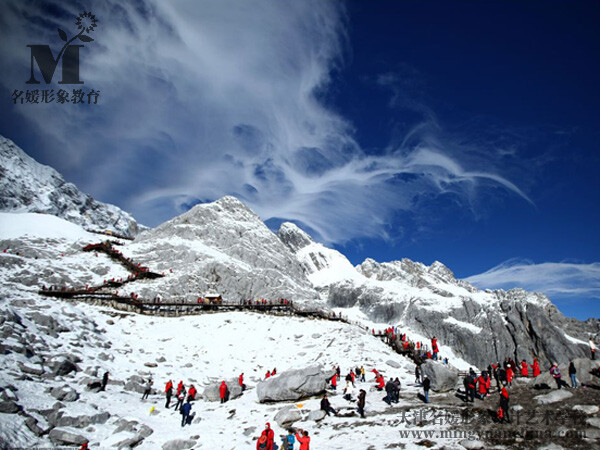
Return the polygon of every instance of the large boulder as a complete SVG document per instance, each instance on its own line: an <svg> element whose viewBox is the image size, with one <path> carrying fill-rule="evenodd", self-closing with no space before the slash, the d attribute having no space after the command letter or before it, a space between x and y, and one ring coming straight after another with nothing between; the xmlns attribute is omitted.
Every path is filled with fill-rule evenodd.
<svg viewBox="0 0 600 450"><path fill-rule="evenodd" d="M563 401L573 396L571 392L567 390L555 390L547 394L534 397L538 403L543 404L548 404Z"/></svg>
<svg viewBox="0 0 600 450"><path fill-rule="evenodd" d="M85 437L59 428L54 428L49 432L49 437L53 444L62 445L81 445L89 441Z"/></svg>
<svg viewBox="0 0 600 450"><path fill-rule="evenodd" d="M282 409L275 415L274 419L280 427L284 428L288 428L295 422L302 420L302 415L300 411L294 405L288 406Z"/></svg>
<svg viewBox="0 0 600 450"><path fill-rule="evenodd" d="M178 439L172 440L167 442L162 445L162 450L185 450L192 449L196 444L197 440L185 439Z"/></svg>
<svg viewBox="0 0 600 450"><path fill-rule="evenodd" d="M202 393L202 398L207 401L220 401L220 389L221 382L218 382L205 387ZM234 399L239 397L243 394L241 388L237 379L232 380L225 380L228 387L229 393L229 400Z"/></svg>
<svg viewBox="0 0 600 450"><path fill-rule="evenodd" d="M277 375L259 383L256 389L259 402L263 403L273 401L293 401L321 394L326 391L328 384L328 380L333 376L334 372L330 370L326 372L322 371L322 366L312 366L305 369L293 370L281 373Z"/></svg>
<svg viewBox="0 0 600 450"><path fill-rule="evenodd" d="M79 394L72 388L67 385L64 386L51 388L50 393L54 398L60 401L73 402L79 400Z"/></svg>
<svg viewBox="0 0 600 450"><path fill-rule="evenodd" d="M455 390L458 382L459 375L458 370L452 366L431 360L427 360L421 367L423 376L427 376L431 382L431 390L438 392L446 392Z"/></svg>

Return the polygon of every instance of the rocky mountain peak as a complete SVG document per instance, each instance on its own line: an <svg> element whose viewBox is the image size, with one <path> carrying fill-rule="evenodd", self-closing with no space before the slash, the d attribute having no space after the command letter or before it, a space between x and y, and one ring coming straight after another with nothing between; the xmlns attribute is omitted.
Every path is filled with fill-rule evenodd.
<svg viewBox="0 0 600 450"><path fill-rule="evenodd" d="M277 233L277 235L283 243L287 246L294 252L296 252L303 248L307 247L309 245L314 243L313 239L308 234L293 223L289 222L284 222L280 227Z"/></svg>
<svg viewBox="0 0 600 450"><path fill-rule="evenodd" d="M115 206L97 201L88 195L83 193L73 184L65 181L63 177L53 168L38 163L10 140L0 136L0 210L7 212L28 212L50 214L59 217L88 229L102 231L111 230L127 236L135 236L138 232L138 225L132 216Z"/></svg>
<svg viewBox="0 0 600 450"><path fill-rule="evenodd" d="M447 281L454 280L455 278L454 274L449 268L439 261L436 261L428 267L427 272L431 274L439 277Z"/></svg>

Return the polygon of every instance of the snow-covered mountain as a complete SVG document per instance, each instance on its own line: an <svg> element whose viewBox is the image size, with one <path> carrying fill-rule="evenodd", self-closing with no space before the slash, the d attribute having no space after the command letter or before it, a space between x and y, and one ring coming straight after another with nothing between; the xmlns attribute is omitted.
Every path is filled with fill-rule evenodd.
<svg viewBox="0 0 600 450"><path fill-rule="evenodd" d="M275 300L281 298L293 299L304 305L313 304L320 298L307 279L300 264L294 255L260 219L255 213L234 197L225 197L215 202L197 205L187 212L153 229L141 233L134 242L123 249L123 253L167 275L163 278L136 284L132 287L145 298L152 298L156 295L192 300L205 294L207 290L216 290L229 301L263 298Z"/></svg>
<svg viewBox="0 0 600 450"><path fill-rule="evenodd" d="M456 279L451 270L438 261L429 266L406 259L385 263L379 263L369 258L355 268L341 253L314 242L309 235L293 224L284 223L278 233L280 238L297 257L308 276L331 308L355 308L374 322L397 324L426 339L436 336L443 345L441 351L451 351L481 368L496 360L501 360L506 356L530 360L535 356L550 360L563 362L585 354L584 327L581 323L579 334L575 337L565 334L567 320L545 295L515 289L507 292L500 290L482 291L465 281Z"/></svg>
<svg viewBox="0 0 600 450"><path fill-rule="evenodd" d="M100 231L110 230L126 236L135 236L138 231L138 225L131 215L123 211L114 205L98 202L88 195L81 192L74 184L66 182L60 174L51 167L39 164L10 140L0 136L0 211L43 213L57 216L89 229Z"/></svg>

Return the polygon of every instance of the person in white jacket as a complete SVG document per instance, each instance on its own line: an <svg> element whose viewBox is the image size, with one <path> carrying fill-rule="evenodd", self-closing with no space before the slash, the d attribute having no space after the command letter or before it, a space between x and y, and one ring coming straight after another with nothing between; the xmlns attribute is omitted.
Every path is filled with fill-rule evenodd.
<svg viewBox="0 0 600 450"><path fill-rule="evenodd" d="M589 343L591 354L591 359L594 360L595 360L596 350L596 346L592 338L590 338Z"/></svg>

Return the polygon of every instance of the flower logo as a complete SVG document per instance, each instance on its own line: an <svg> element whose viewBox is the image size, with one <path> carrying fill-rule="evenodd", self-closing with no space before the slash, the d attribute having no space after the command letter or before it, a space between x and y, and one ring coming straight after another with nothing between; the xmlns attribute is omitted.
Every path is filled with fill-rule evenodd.
<svg viewBox="0 0 600 450"><path fill-rule="evenodd" d="M86 32L89 33L94 30L97 25L97 20L95 16L90 12L83 11L77 18L76 23L77 28Z"/></svg>
<svg viewBox="0 0 600 450"><path fill-rule="evenodd" d="M98 21L93 13L84 11L77 17L76 24L77 28L81 30L78 34L69 39L66 32L59 28L58 31L59 36L65 43L59 53L57 60L61 57L67 47L77 38L83 42L91 42L95 40L87 35L83 34L84 32L89 33L94 30L97 26Z"/></svg>

